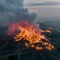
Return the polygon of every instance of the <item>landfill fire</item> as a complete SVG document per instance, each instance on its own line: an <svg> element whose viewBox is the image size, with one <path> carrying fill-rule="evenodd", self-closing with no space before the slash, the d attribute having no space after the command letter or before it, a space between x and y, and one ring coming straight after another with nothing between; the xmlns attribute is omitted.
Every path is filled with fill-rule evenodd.
<svg viewBox="0 0 60 60"><path fill-rule="evenodd" d="M51 44L46 36L42 34L41 30L34 25L34 24L29 22L25 20L19 22L17 22L10 24L8 29L7 34L13 37L14 41L18 42L22 40L26 41L24 40L29 41L24 43L24 45L27 47L25 48L30 48L28 47L33 48L37 50L40 50L45 49L50 50L54 49L54 46Z"/></svg>

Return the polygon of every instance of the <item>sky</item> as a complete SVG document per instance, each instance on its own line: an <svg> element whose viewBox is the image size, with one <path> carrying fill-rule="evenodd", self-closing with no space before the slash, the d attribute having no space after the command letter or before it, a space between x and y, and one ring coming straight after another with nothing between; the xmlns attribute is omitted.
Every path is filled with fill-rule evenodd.
<svg viewBox="0 0 60 60"><path fill-rule="evenodd" d="M50 8L52 7L55 8L60 8L60 0L24 0L24 6L28 8L32 8L41 7L45 7L43 8L47 7L51 7Z"/></svg>
<svg viewBox="0 0 60 60"><path fill-rule="evenodd" d="M24 4L35 3L47 2L47 1L51 2L49 1L54 2L60 2L60 0L24 0Z"/></svg>
<svg viewBox="0 0 60 60"><path fill-rule="evenodd" d="M39 17L48 18L56 18L60 17L60 0L24 0L24 4L25 8L28 8L29 12L33 12L37 14Z"/></svg>

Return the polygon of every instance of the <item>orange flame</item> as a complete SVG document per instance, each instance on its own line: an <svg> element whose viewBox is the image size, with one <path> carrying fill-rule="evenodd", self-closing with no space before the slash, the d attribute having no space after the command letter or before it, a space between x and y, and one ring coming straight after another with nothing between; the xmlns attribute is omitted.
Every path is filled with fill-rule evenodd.
<svg viewBox="0 0 60 60"><path fill-rule="evenodd" d="M17 22L13 24L10 25L7 32L9 36L10 35L14 35L14 37L13 37L15 41L19 41L23 39L28 41L29 43L30 44L26 43L25 42L25 46L28 47L34 48L38 50L40 50L44 48L42 47L37 45L36 47L35 44L36 43L42 43L43 46L44 44L45 49L51 50L53 50L51 49L55 47L47 41L49 40L43 35L42 34L40 30L41 29L36 28L36 26L31 23L30 23L26 21L21 21L23 22ZM46 40L46 42L43 42L43 40ZM48 30L48 32L49 32L49 31ZM51 46L52 46L52 47L51 48Z"/></svg>
<svg viewBox="0 0 60 60"><path fill-rule="evenodd" d="M41 28L41 32L52 33L51 30L47 29L48 30L42 30Z"/></svg>

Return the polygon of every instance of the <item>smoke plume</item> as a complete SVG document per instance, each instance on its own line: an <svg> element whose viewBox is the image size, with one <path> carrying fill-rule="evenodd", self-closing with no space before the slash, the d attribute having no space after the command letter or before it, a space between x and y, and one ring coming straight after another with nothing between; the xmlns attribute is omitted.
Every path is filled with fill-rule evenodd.
<svg viewBox="0 0 60 60"><path fill-rule="evenodd" d="M30 21L34 21L34 20L36 16L36 14L34 13L31 14L29 13L27 8L25 8L24 10L23 5L24 0L0 0L0 27L1 25L6 26L10 24L8 23L24 20L22 19L26 19Z"/></svg>

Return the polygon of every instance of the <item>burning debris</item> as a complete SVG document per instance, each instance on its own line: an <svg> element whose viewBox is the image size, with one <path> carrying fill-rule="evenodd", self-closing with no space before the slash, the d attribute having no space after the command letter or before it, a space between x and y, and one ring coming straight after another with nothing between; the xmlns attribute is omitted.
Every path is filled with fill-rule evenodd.
<svg viewBox="0 0 60 60"><path fill-rule="evenodd" d="M48 38L46 38L46 36L42 34L42 32L46 32L51 33L51 31L49 30L44 31L36 27L35 24L31 23L34 22L35 19L37 15L34 13L31 14L29 13L27 7L25 10L23 7L23 1L25 0L18 0L16 1L12 0L14 1L10 0L12 1L8 0L10 1L6 0L5 1L3 0L4 1L1 0L1 4L0 9L3 5L4 7L4 11L2 8L1 12L2 11L1 15L2 19L1 17L2 22L0 22L4 27L6 23L7 25L5 26L9 26L8 28L7 35L11 36L12 38L13 36L14 41L19 42L23 40L24 41L29 41L21 44L23 44L27 47L30 47L38 50L45 49L51 50L55 47L51 44L50 45L50 41L49 43ZM5 32L7 31L5 30L4 30ZM7 21L8 19L8 23ZM4 24L3 22L4 20ZM22 21L23 20L25 21ZM27 20L29 21L26 21ZM33 22L30 22L31 21ZM9 25L10 23L10 26Z"/></svg>
<svg viewBox="0 0 60 60"><path fill-rule="evenodd" d="M26 45L25 46L29 48L33 48L37 50L48 49L46 50L51 50L55 47L48 41L48 38L44 35L42 34L41 30L34 25L34 24L29 22L25 20L22 21L13 23L9 26L7 33L8 35L13 37L14 41L19 42L23 40L24 41L28 41L22 44Z"/></svg>

